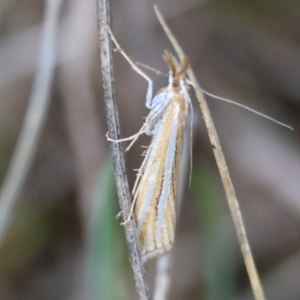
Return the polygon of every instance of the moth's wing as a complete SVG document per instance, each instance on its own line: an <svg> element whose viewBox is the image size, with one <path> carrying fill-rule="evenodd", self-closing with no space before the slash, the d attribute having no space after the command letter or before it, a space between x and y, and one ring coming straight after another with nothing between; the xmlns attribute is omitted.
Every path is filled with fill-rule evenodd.
<svg viewBox="0 0 300 300"><path fill-rule="evenodd" d="M186 106L184 100L176 101L173 99L165 111L153 137L147 154L145 158L145 169L137 188L135 196L137 198L135 210L140 248L144 259L145 260L163 253L170 249L174 241L174 237L176 222L176 198L178 186L178 182L179 170L182 152L182 144L184 127L186 115Z"/></svg>
<svg viewBox="0 0 300 300"><path fill-rule="evenodd" d="M166 89L162 89L161 93L157 94L152 100L151 105L151 110L146 118L145 123L145 124L148 128L147 133L151 135L155 134L155 131L156 133L158 127L157 126L157 125L162 122L160 120L162 116L170 104L171 101L174 96L174 93L164 91Z"/></svg>

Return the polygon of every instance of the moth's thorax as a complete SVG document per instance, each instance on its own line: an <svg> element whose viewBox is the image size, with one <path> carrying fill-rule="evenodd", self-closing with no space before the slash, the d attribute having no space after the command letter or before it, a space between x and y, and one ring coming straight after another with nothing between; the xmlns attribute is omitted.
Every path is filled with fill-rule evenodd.
<svg viewBox="0 0 300 300"><path fill-rule="evenodd" d="M177 93L176 93L170 103L169 111L170 109L171 114L174 114L178 116L178 118L181 118L185 120L188 110L188 104L185 98L185 96L183 92L181 91ZM186 121L183 121L183 125L185 122Z"/></svg>
<svg viewBox="0 0 300 300"><path fill-rule="evenodd" d="M185 78L180 78L180 80L178 80L173 78L169 78L169 83L167 89L170 93L174 93L175 94L179 93L183 94L183 89L188 90L189 87L187 83Z"/></svg>

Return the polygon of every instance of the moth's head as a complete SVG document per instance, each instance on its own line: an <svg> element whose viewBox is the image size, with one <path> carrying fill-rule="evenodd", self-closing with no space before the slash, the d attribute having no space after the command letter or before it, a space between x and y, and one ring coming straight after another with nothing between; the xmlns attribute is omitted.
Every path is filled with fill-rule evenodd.
<svg viewBox="0 0 300 300"><path fill-rule="evenodd" d="M174 89L180 88L180 83L183 82L186 84L186 73L189 66L189 61L188 57L185 56L182 62L179 64L175 57L169 52L165 50L164 55L163 53L163 58L166 62L168 66L169 70L169 85L171 85Z"/></svg>

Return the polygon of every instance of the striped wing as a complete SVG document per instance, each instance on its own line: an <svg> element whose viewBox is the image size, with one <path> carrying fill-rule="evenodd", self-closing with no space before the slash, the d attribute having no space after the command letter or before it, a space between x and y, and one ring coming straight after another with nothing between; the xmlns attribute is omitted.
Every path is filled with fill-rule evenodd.
<svg viewBox="0 0 300 300"><path fill-rule="evenodd" d="M137 226L140 248L144 261L163 253L170 249L174 241L174 237L176 222L176 198L178 186L179 169L181 160L184 128L187 111L187 105L182 94L177 94L165 109L161 119L156 124L151 143L140 171L142 174L134 195L136 199L135 216L137 222Z"/></svg>

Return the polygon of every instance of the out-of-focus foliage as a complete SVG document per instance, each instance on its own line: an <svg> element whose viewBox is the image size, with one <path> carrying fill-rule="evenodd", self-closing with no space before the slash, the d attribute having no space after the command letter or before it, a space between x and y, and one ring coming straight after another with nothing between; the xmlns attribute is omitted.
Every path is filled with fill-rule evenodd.
<svg viewBox="0 0 300 300"><path fill-rule="evenodd" d="M217 186L214 182L214 178L210 169L203 160L200 167L199 163L194 165L192 191L194 198L198 201L200 223L202 228L205 268L204 267L205 287L205 299L233 299L233 288L235 284L235 278L233 270L233 251L231 235L230 234L224 225L224 220L222 212L225 206L221 204L218 200Z"/></svg>
<svg viewBox="0 0 300 300"><path fill-rule="evenodd" d="M124 238L120 233L120 222L116 222L117 208L117 198L112 166L110 165L104 167L100 175L100 179L98 183L98 187L95 192L95 209L91 227L91 232L88 244L88 257L87 279L90 299L101 299L105 300L122 299L131 298L127 296L130 289L130 280L128 280L127 287L124 283L124 278L130 278L130 267L128 263L128 252L126 248Z"/></svg>

